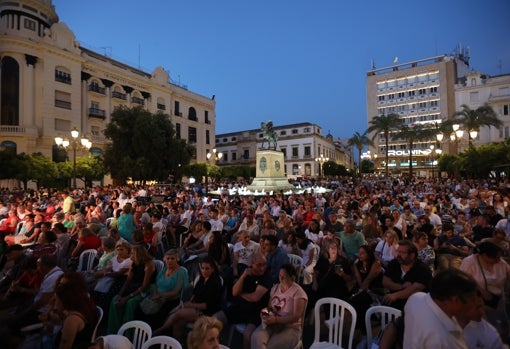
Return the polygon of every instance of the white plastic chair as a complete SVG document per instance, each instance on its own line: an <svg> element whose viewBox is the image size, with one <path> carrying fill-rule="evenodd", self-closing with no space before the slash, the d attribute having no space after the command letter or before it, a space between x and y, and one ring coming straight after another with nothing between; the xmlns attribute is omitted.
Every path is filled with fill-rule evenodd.
<svg viewBox="0 0 510 349"><path fill-rule="evenodd" d="M123 334L132 329L132 338L130 338L133 345L133 349L141 349L144 343L149 340L152 336L152 330L150 326L146 323L142 321L137 320L133 320L126 323L121 326L117 334L125 336L129 338L129 337Z"/></svg>
<svg viewBox="0 0 510 349"><path fill-rule="evenodd" d="M381 306L373 306L368 309L365 315L366 334L367 344L367 348L370 349L371 347L373 337L372 328L372 323L371 318L373 314L380 314L380 329L382 330L392 321L393 321L402 315L402 311L398 309L391 307L385 306L379 305Z"/></svg>
<svg viewBox="0 0 510 349"><path fill-rule="evenodd" d="M177 340L172 337L166 336L155 336L157 337L153 337L148 340L142 345L141 349L148 349L153 346L159 346L160 349L182 349L181 345Z"/></svg>
<svg viewBox="0 0 510 349"><path fill-rule="evenodd" d="M156 259L154 259L155 266L157 274L159 274L164 267L164 262L160 260Z"/></svg>
<svg viewBox="0 0 510 349"><path fill-rule="evenodd" d="M96 306L98 314L98 319L93 332L91 339L91 343L95 342L98 328L100 323L101 323L104 313L102 308L98 306Z"/></svg>
<svg viewBox="0 0 510 349"><path fill-rule="evenodd" d="M224 345L220 344L219 347L221 349L230 349L230 348Z"/></svg>
<svg viewBox="0 0 510 349"><path fill-rule="evenodd" d="M92 270L94 265L95 260L98 254L98 251L94 249L89 249L82 251L79 257L79 262L78 266L77 271L81 272L88 271Z"/></svg>
<svg viewBox="0 0 510 349"><path fill-rule="evenodd" d="M289 259L289 263L293 265L295 267L297 275L296 279L296 283L301 283L302 277L303 262L303 258L297 255L293 254L288 254Z"/></svg>
<svg viewBox="0 0 510 349"><path fill-rule="evenodd" d="M327 297L319 300L315 303L314 314L315 329L314 340L309 349L337 349L342 348L342 341L344 333L344 323L346 320L346 312L349 312L351 316L350 321L351 321L347 349L352 349L355 328L357 317L356 311L350 304L340 299ZM328 329L327 342L321 342L320 337L321 323L320 318L321 310L325 305L329 306L329 311L324 310L325 315L327 320L323 321Z"/></svg>

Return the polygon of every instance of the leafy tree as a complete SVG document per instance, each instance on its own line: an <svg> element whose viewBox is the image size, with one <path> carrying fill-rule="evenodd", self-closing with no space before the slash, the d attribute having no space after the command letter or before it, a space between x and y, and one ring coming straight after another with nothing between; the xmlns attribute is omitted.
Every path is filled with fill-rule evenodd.
<svg viewBox="0 0 510 349"><path fill-rule="evenodd" d="M241 177L245 179L249 179L255 177L256 173L256 168L253 166L240 165L236 166L232 166L224 167L222 168L223 176L230 179L237 179Z"/></svg>
<svg viewBox="0 0 510 349"><path fill-rule="evenodd" d="M489 127L493 126L497 128L503 124L494 111L492 107L486 104L474 110L467 105L463 103L462 109L454 114L454 121L456 121L466 129L469 131L479 131L481 127L485 126ZM468 134L469 140L469 146L472 147L472 142L471 135Z"/></svg>
<svg viewBox="0 0 510 349"><path fill-rule="evenodd" d="M353 146L357 148L358 152L358 175L361 176L361 154L364 147L364 146L368 145L372 145L373 147L373 142L367 135L367 131L366 131L362 134L358 133L360 132L355 132L353 136L352 137L348 139L348 145L352 147Z"/></svg>
<svg viewBox="0 0 510 349"><path fill-rule="evenodd" d="M389 138L390 132L398 129L402 126L403 122L397 114L392 114L376 116L369 122L370 125L366 131L366 133L370 133L375 132L371 139L374 140L379 133L383 133L385 140L385 176L388 177L389 175L389 157L388 153L389 147Z"/></svg>
<svg viewBox="0 0 510 349"><path fill-rule="evenodd" d="M365 159L361 161L361 165L360 168L362 173L373 173L374 171L374 167L375 167L373 162Z"/></svg>
<svg viewBox="0 0 510 349"><path fill-rule="evenodd" d="M58 174L57 165L49 158L39 153L34 153L30 155L22 154L20 158L22 163L19 168L23 170L16 177L24 183L25 188L27 188L28 181L33 180L36 184L38 189L41 186L50 187L54 186Z"/></svg>
<svg viewBox="0 0 510 349"><path fill-rule="evenodd" d="M101 157L97 156L92 156L88 157L83 157L77 158L77 177L81 178L85 184L86 187L92 187L92 180L102 180L105 174L103 162Z"/></svg>
<svg viewBox="0 0 510 349"><path fill-rule="evenodd" d="M338 164L333 161L328 161L323 164L322 165L322 170L323 176L327 177L344 176L348 174L348 172L345 166Z"/></svg>
<svg viewBox="0 0 510 349"><path fill-rule="evenodd" d="M207 174L207 166L204 162L199 164L191 164L183 167L182 172L182 174L188 177L193 177L196 179L200 179L204 178Z"/></svg>
<svg viewBox="0 0 510 349"><path fill-rule="evenodd" d="M173 169L188 164L193 150L184 141L175 138L175 131L168 115L160 113L153 114L140 107L129 108L125 107L117 107L112 114L112 120L107 126L104 133L110 142L107 146L104 155L104 162L107 170L114 179L122 181L131 178L136 181L158 180L162 181L168 178Z"/></svg>

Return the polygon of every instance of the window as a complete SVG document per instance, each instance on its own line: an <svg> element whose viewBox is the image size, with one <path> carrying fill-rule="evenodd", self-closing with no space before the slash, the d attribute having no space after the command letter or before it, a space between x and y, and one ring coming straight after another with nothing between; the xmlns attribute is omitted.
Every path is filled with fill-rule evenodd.
<svg viewBox="0 0 510 349"><path fill-rule="evenodd" d="M408 96L411 97L415 96L415 92L417 91L414 90L410 90L412 91L408 91Z"/></svg>
<svg viewBox="0 0 510 349"><path fill-rule="evenodd" d="M310 157L311 155L311 147L309 146L305 146L304 149L304 157Z"/></svg>
<svg viewBox="0 0 510 349"><path fill-rule="evenodd" d="M176 133L176 137L177 139L181 139L181 125L180 123L176 123L175 125Z"/></svg>
<svg viewBox="0 0 510 349"><path fill-rule="evenodd" d="M56 131L67 132L71 129L71 122L70 120L56 119L55 120L55 129Z"/></svg>
<svg viewBox="0 0 510 349"><path fill-rule="evenodd" d="M436 87L431 87L430 89L430 93L437 93L438 92L438 88Z"/></svg>
<svg viewBox="0 0 510 349"><path fill-rule="evenodd" d="M436 100L435 101L431 101L430 104L431 107L436 107L438 106L438 102L440 101Z"/></svg>
<svg viewBox="0 0 510 349"><path fill-rule="evenodd" d="M398 94L398 98L404 98L405 96L405 92L399 92Z"/></svg>
<svg viewBox="0 0 510 349"><path fill-rule="evenodd" d="M298 134L298 130L296 129L292 129L292 134Z"/></svg>
<svg viewBox="0 0 510 349"><path fill-rule="evenodd" d="M232 138L231 136L231 141L234 142L237 140L237 137L233 136Z"/></svg>
<svg viewBox="0 0 510 349"><path fill-rule="evenodd" d="M249 159L250 157L249 149L245 149L243 152L243 158L245 159Z"/></svg>
<svg viewBox="0 0 510 349"><path fill-rule="evenodd" d="M298 147L293 147L292 150L292 158L297 158L299 154L299 152Z"/></svg>
<svg viewBox="0 0 510 349"><path fill-rule="evenodd" d="M194 127L188 127L188 142L191 143L196 143L197 141L197 129Z"/></svg>
<svg viewBox="0 0 510 349"><path fill-rule="evenodd" d="M426 93L426 89L419 89L418 93L420 94L418 95L425 95Z"/></svg>
<svg viewBox="0 0 510 349"><path fill-rule="evenodd" d="M502 114L506 116L510 115L509 113L510 107L510 105L508 104L504 105L503 104L502 113Z"/></svg>
<svg viewBox="0 0 510 349"><path fill-rule="evenodd" d="M205 139L206 137L206 144L210 144L210 131L208 130L206 130Z"/></svg>
<svg viewBox="0 0 510 349"><path fill-rule="evenodd" d="M305 127L304 129L304 133L310 133L311 131L312 130L308 127Z"/></svg>
<svg viewBox="0 0 510 349"><path fill-rule="evenodd" d="M188 111L188 119L194 121L198 121L197 114L196 116L196 111L194 107L190 107Z"/></svg>
<svg viewBox="0 0 510 349"><path fill-rule="evenodd" d="M55 106L61 108L67 109L71 109L71 94L66 92L60 91L55 91Z"/></svg>
<svg viewBox="0 0 510 349"><path fill-rule="evenodd" d="M20 98L19 94L20 76L20 71L18 62L10 56L5 56L1 58L0 73L0 103L1 107L0 112L0 125L19 125L19 105Z"/></svg>
<svg viewBox="0 0 510 349"><path fill-rule="evenodd" d="M211 123L209 119L209 115L207 110L205 110L204 113L204 120L206 124L210 124Z"/></svg>
<svg viewBox="0 0 510 349"><path fill-rule="evenodd" d="M24 21L24 28L34 31L35 31L36 27L36 25L35 21L25 18Z"/></svg>
<svg viewBox="0 0 510 349"><path fill-rule="evenodd" d="M158 97L157 100L157 108L158 110L162 110L162 111L166 110L166 106L164 98Z"/></svg>
<svg viewBox="0 0 510 349"><path fill-rule="evenodd" d="M232 155L232 159L233 161L237 160L237 153L233 152Z"/></svg>
<svg viewBox="0 0 510 349"><path fill-rule="evenodd" d="M388 100L393 99L395 98L395 94L388 94Z"/></svg>
<svg viewBox="0 0 510 349"><path fill-rule="evenodd" d="M379 97L378 95L378 100L380 101L384 101L385 100L385 96L384 95L380 95Z"/></svg>
<svg viewBox="0 0 510 349"><path fill-rule="evenodd" d="M286 153L286 148L282 148L281 151L283 154L284 160L286 158L287 154L286 155L287 151Z"/></svg>
<svg viewBox="0 0 510 349"><path fill-rule="evenodd" d="M258 138L263 138L264 137L263 133L259 133L258 136Z"/></svg>
<svg viewBox="0 0 510 349"><path fill-rule="evenodd" d="M507 126L505 126L504 129L504 138L506 139L510 137L509 131L509 127Z"/></svg>
<svg viewBox="0 0 510 349"><path fill-rule="evenodd" d="M178 116L182 116L182 113L180 111L180 102L178 101L174 101L174 115Z"/></svg>
<svg viewBox="0 0 510 349"><path fill-rule="evenodd" d="M223 143L224 143L228 142L228 138L224 138L222 139Z"/></svg>
<svg viewBox="0 0 510 349"><path fill-rule="evenodd" d="M286 135L286 131L284 130L280 132L281 137L282 136L285 136Z"/></svg>
<svg viewBox="0 0 510 349"><path fill-rule="evenodd" d="M62 82L62 83L71 84L71 74L67 72L57 69L55 69L55 81Z"/></svg>
<svg viewBox="0 0 510 349"><path fill-rule="evenodd" d="M100 128L97 126L91 126L91 134L95 136L99 136L100 134Z"/></svg>

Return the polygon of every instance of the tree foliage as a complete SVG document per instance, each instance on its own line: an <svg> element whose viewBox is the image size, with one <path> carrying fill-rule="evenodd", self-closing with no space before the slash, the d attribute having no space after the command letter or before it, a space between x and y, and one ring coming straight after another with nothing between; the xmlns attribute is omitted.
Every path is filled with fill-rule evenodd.
<svg viewBox="0 0 510 349"><path fill-rule="evenodd" d="M352 137L348 139L348 145L356 147L358 151L358 175L361 175L361 154L364 147L364 146L369 145L373 145L373 141L367 136L367 131L366 131L362 134L358 133L360 132L355 132L353 136Z"/></svg>
<svg viewBox="0 0 510 349"><path fill-rule="evenodd" d="M476 109L471 109L468 105L462 104L462 109L454 114L453 122L454 121L458 122L461 125L468 131L479 131L481 127L485 126L489 127L493 126L496 127L500 127L502 124L502 122L494 111L492 107L487 104L481 106ZM470 135L468 135L469 139L469 145L472 146L472 140Z"/></svg>
<svg viewBox="0 0 510 349"><path fill-rule="evenodd" d="M370 126L367 128L366 132L369 133L375 132L371 139L374 140L379 133L383 133L385 140L385 174L387 178L389 175L389 157L388 153L389 145L389 137L391 132L397 130L402 126L403 122L400 118L398 114L392 114L375 116L369 123Z"/></svg>
<svg viewBox="0 0 510 349"><path fill-rule="evenodd" d="M333 161L328 161L323 164L322 163L322 168L323 176L327 177L331 177L344 176L348 174L346 167L340 164L338 164Z"/></svg>
<svg viewBox="0 0 510 349"><path fill-rule="evenodd" d="M104 162L107 170L113 178L119 181L124 181L130 178L135 181L160 180L166 180L174 168L188 164L193 150L183 141L175 138L175 131L168 115L161 113L152 114L141 107L128 108L124 107L117 107L112 114L112 120L107 126L104 133L109 141L104 154Z"/></svg>

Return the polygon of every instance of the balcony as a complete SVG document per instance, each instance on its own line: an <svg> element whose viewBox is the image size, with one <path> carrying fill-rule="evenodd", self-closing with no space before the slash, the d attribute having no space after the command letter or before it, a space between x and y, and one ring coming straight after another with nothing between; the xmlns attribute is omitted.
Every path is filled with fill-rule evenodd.
<svg viewBox="0 0 510 349"><path fill-rule="evenodd" d="M120 92L114 91L112 93L112 98L114 98L123 100L127 100L127 98L126 94Z"/></svg>
<svg viewBox="0 0 510 349"><path fill-rule="evenodd" d="M175 116L179 116L182 117L182 112L176 111L174 113Z"/></svg>
<svg viewBox="0 0 510 349"><path fill-rule="evenodd" d="M26 131L25 127L12 125L4 125L0 126L0 134L24 134L27 132Z"/></svg>
<svg viewBox="0 0 510 349"><path fill-rule="evenodd" d="M137 104L143 105L144 103L144 99L142 98L135 97L131 97L131 102Z"/></svg>
<svg viewBox="0 0 510 349"><path fill-rule="evenodd" d="M104 120L105 118L105 110L100 109L96 108L89 108L89 114L88 112L89 117L99 118L100 119Z"/></svg>
<svg viewBox="0 0 510 349"><path fill-rule="evenodd" d="M62 109L67 109L71 110L71 102L62 100L55 99L55 107L64 108Z"/></svg>
<svg viewBox="0 0 510 349"><path fill-rule="evenodd" d="M100 94L105 95L105 88L98 86L100 85L94 84L90 84L88 88L88 91L95 92Z"/></svg>
<svg viewBox="0 0 510 349"><path fill-rule="evenodd" d="M205 120L205 123L210 125L211 124L211 120L207 120L209 119Z"/></svg>
<svg viewBox="0 0 510 349"><path fill-rule="evenodd" d="M62 83L71 84L72 80L71 79L71 75L68 73L63 72L58 70L55 70L55 81L62 82Z"/></svg>
<svg viewBox="0 0 510 349"><path fill-rule="evenodd" d="M166 106L163 104L157 103L157 109L160 110L166 110Z"/></svg>

